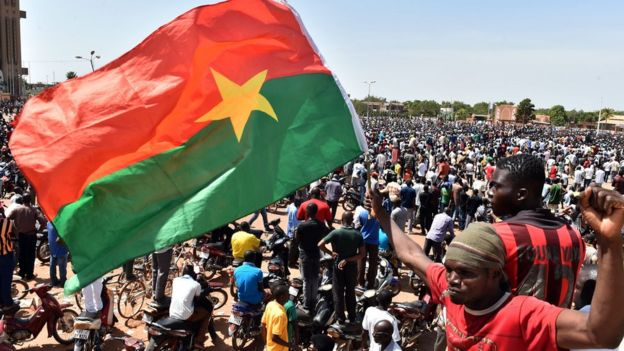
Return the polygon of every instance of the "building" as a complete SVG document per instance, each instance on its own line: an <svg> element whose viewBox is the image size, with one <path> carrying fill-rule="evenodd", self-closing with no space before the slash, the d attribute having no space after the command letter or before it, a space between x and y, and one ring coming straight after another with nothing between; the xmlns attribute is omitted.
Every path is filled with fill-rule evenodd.
<svg viewBox="0 0 624 351"><path fill-rule="evenodd" d="M369 113L373 115L386 114L394 115L402 113L406 110L402 103L394 101L388 102L383 101L377 102L369 102L364 102L369 110Z"/></svg>
<svg viewBox="0 0 624 351"><path fill-rule="evenodd" d="M495 122L510 123L514 123L516 120L515 116L517 109L517 107L511 104L502 104L500 105L496 105L494 119Z"/></svg>
<svg viewBox="0 0 624 351"><path fill-rule="evenodd" d="M614 115L603 121L598 122L598 129L601 130L620 131L624 130L624 115Z"/></svg>
<svg viewBox="0 0 624 351"><path fill-rule="evenodd" d="M535 124L550 125L550 117L549 115L541 114L536 114L535 119L531 123Z"/></svg>
<svg viewBox="0 0 624 351"><path fill-rule="evenodd" d="M27 74L27 70L22 68L21 51L20 24L20 18L26 18L26 11L19 11L19 0L0 0L0 69L3 79L0 83L0 90L9 94L14 97L20 97L22 93L21 75Z"/></svg>

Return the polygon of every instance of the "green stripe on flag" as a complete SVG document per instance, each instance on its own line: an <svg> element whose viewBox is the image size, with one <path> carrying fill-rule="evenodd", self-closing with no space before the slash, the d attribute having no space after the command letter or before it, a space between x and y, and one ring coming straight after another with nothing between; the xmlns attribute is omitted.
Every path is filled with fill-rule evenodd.
<svg viewBox="0 0 624 351"><path fill-rule="evenodd" d="M278 122L255 110L246 125L240 144L236 139L229 119L213 122L183 145L138 163L95 181L88 186L79 200L63 207L53 221L71 251L76 276L67 282L66 292L71 293L122 264L127 260L197 236L221 225L242 217L268 204L317 179L362 153L356 138L349 110L332 76L321 74L308 74L270 80L265 83L261 92L271 103L278 117Z"/></svg>

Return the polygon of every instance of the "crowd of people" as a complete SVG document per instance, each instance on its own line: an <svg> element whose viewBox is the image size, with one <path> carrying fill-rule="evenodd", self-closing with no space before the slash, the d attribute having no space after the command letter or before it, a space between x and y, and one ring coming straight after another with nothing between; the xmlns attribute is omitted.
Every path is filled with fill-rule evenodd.
<svg viewBox="0 0 624 351"><path fill-rule="evenodd" d="M315 312L323 260L331 259L331 281L336 323L362 330L363 347L372 350L400 350L399 323L387 310L393 295L381 290L377 297L378 306L369 307L361 319L356 314L356 290L375 289L380 256L394 257L393 270L397 276L401 265L417 274L429 287L433 301L444 306L444 328L439 328L436 349L535 350L618 347L624 332L624 317L617 305L624 288L621 233L624 215L624 135L575 129L443 121L415 118L369 117L361 120L370 147L367 153L289 196L287 234L292 240L284 261L292 270L298 269L303 280L303 299L301 305L289 295L288 285L263 286L261 230L252 228L255 220L261 216L265 230L271 229L264 209L259 210L248 222L243 222L234 230L225 225L206 236L221 243L231 252L235 262L234 279L238 301L263 311L258 330L269 350L299 349L296 309ZM4 213L0 235L0 305L5 310L14 305L9 291L13 266L13 234L20 246L19 273L26 280L33 279L34 247L33 236L36 225L48 226L53 259L50 269L51 284L64 284L68 253L53 227L32 204L34 198L26 185L11 188L11 204ZM208 333L215 344L219 341L209 317L212 311L210 299L202 299L202 287L191 267L173 280L171 297L164 295L173 251L169 248L153 253L154 305L168 307L171 318L202 323L197 340L200 347ZM95 319L101 311L101 278L82 290L87 303L84 319ZM582 267L599 271L600 278L589 292L578 278ZM339 201L351 188L359 195L359 205L352 211L338 210ZM322 333L311 338L317 350L331 350L335 341ZM11 125L2 119L1 135L10 136ZM2 163L11 164L10 151L3 146ZM127 279L133 279L133 263L124 264ZM415 235L424 235L424 248L415 242Z"/></svg>

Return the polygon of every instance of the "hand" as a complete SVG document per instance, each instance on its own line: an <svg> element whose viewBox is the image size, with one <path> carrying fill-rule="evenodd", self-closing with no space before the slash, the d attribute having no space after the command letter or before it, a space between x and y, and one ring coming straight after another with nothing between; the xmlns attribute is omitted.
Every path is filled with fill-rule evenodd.
<svg viewBox="0 0 624 351"><path fill-rule="evenodd" d="M341 270L346 266L347 262L344 258L343 260L341 260L338 264L338 268Z"/></svg>
<svg viewBox="0 0 624 351"><path fill-rule="evenodd" d="M381 193L380 193L378 189L372 189L367 192L364 207L371 213L372 217L384 210L382 206L383 197Z"/></svg>
<svg viewBox="0 0 624 351"><path fill-rule="evenodd" d="M580 200L580 204L583 218L596 232L596 234L605 239L610 240L621 238L620 231L624 223L624 197L620 194L612 190L609 190L598 187L589 187L583 193Z"/></svg>
<svg viewBox="0 0 624 351"><path fill-rule="evenodd" d="M335 252L331 252L331 255L334 260L338 257L338 254Z"/></svg>

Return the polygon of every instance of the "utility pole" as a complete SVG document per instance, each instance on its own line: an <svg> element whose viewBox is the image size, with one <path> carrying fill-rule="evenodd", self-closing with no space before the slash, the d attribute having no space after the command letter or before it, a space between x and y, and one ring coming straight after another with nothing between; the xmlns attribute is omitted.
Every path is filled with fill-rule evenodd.
<svg viewBox="0 0 624 351"><path fill-rule="evenodd" d="M367 98L370 100L366 102L367 108L366 113L367 119L369 116L369 111L371 92L371 88L372 84L376 83L376 81L363 81L365 82L363 83L368 85L368 94Z"/></svg>

